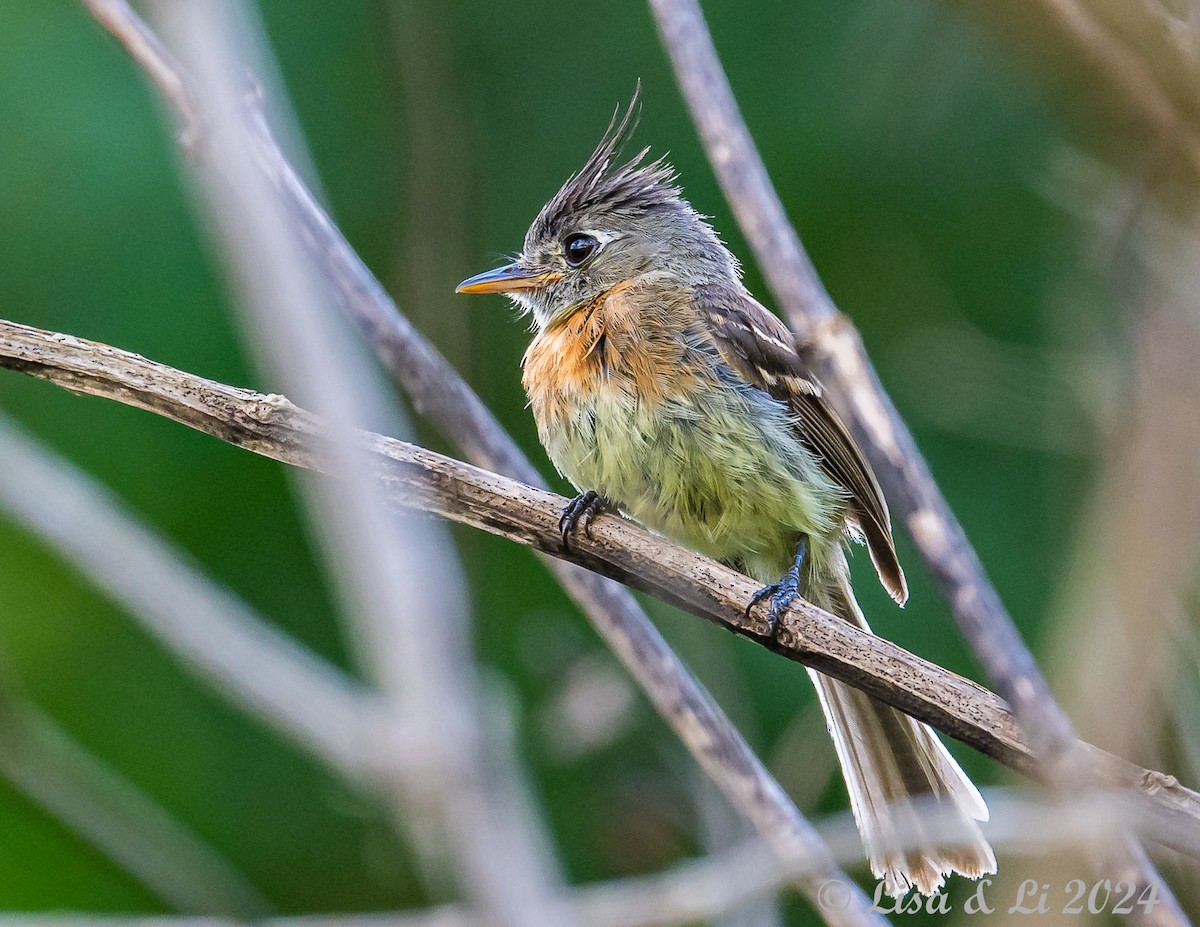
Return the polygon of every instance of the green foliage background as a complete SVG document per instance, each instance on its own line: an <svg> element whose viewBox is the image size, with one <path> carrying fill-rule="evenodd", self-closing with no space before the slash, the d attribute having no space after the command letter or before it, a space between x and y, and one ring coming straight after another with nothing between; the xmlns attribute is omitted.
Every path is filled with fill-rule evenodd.
<svg viewBox="0 0 1200 927"><path fill-rule="evenodd" d="M1062 297L1088 275L1078 223L1047 196L1047 166L1063 145L1056 112L955 5L922 0L817 0L807 3L708 0L710 26L767 165L831 294L852 317L1011 611L1032 643L1041 640L1095 454L1083 410L1063 400L1082 437L1064 446L1053 439L1053 411L1034 401L1011 407L1005 373L960 380L964 365L931 331L967 332L1006 343L1038 370L1052 351L1091 349L1118 336L1102 292L1083 311ZM262 0L261 10L334 216L369 264L547 472L520 390L517 365L528 334L501 300L454 297L453 284L517 247L534 212L589 151L615 108L643 81L645 108L638 141L670 154L689 196L743 257L750 258L700 150L643 3ZM0 18L0 316L113 344L214 379L269 388L245 358L234 313L192 215L171 142L151 96L125 55L73 2L5 0ZM39 543L0 519L0 650L7 679L85 745L225 854L283 912L355 911L430 902L380 807L217 698ZM521 746L573 882L650 871L697 851L697 775L671 735L639 698L611 743L565 758L545 720L575 667L611 664L589 627L526 551L486 536L457 532L472 581L477 654L519 709ZM205 568L306 645L351 669L324 577L282 468L144 413L73 395L13 373L0 373L0 407L104 483ZM820 766L832 753L822 734L795 743L794 722L814 700L803 669L650 601L651 612L787 784L797 759ZM0 783L0 909L155 912L163 903L6 784ZM914 594L900 614L863 571L859 585L876 630L939 663L978 676L906 539L901 543ZM803 798L812 813L845 807L840 782ZM984 784L1005 780L987 760L955 749ZM758 269L747 263L749 285L765 297ZM788 917L807 924L812 916L789 901Z"/></svg>

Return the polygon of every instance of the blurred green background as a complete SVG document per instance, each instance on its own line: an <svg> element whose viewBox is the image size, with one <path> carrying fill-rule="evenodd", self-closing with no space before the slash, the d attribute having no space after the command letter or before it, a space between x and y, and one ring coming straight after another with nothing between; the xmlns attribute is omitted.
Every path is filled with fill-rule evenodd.
<svg viewBox="0 0 1200 927"><path fill-rule="evenodd" d="M1097 454L1096 423L1057 357L1098 361L1121 348L1121 323L1105 288L1090 282L1089 228L1052 196L1047 178L1065 146L1060 117L1029 78L955 5L914 0L813 0L807 3L707 0L710 27L770 172L831 294L860 327L869 350L1022 632L1038 646ZM454 284L518 247L531 216L584 157L640 77L645 107L637 141L670 153L688 195L746 261L750 289L767 295L701 152L643 3L263 0L260 9L333 214L364 259L548 474L520 388L518 364L528 333L502 300L454 297ZM231 306L185 195L169 131L128 57L73 2L5 0L0 18L0 316L99 340L222 382L270 388L248 364ZM45 548L13 525L0 520L0 663L10 686L222 853L282 912L358 911L430 902L382 808L216 697ZM455 531L473 584L476 649L496 688L519 707L519 743L573 883L653 870L696 852L704 843L699 804L714 802L672 735L626 682L589 627L527 551L478 533ZM281 467L141 412L0 372L0 408L99 479L218 578L299 640L345 667L349 661L323 573ZM648 609L797 799L812 814L846 805L803 669L649 600ZM168 911L160 899L8 785L0 782L0 910ZM975 678L979 675L905 538L900 542L914 592L903 614L893 608L856 557L863 602L876 630L928 658ZM991 762L956 746L955 752L982 784L1007 781ZM808 923L810 915L788 900L787 923Z"/></svg>

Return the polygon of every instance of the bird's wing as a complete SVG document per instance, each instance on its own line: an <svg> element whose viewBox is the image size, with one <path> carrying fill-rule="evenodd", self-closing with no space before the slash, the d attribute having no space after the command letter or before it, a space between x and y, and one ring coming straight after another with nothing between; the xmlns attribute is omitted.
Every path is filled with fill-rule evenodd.
<svg viewBox="0 0 1200 927"><path fill-rule="evenodd" d="M744 292L725 287L700 287L697 292L697 308L725 362L753 385L788 405L797 419L799 439L817 456L826 472L849 493L850 513L861 531L882 584L896 601L902 604L907 598L906 582L895 551L887 505L874 474L841 419L828 404L818 383L806 374L795 348L791 332L778 318Z"/></svg>

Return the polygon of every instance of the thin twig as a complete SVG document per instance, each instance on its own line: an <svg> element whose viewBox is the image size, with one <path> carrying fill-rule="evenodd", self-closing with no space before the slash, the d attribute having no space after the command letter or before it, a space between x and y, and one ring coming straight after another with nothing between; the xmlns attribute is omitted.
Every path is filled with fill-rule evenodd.
<svg viewBox="0 0 1200 927"><path fill-rule="evenodd" d="M185 154L193 154L201 135L200 120L186 86L184 75L170 58L157 36L139 18L129 16L129 8L125 0L80 0L93 17L119 41L140 67L168 105L179 115L180 133L178 140Z"/></svg>
<svg viewBox="0 0 1200 927"><path fill-rule="evenodd" d="M911 435L879 381L856 330L831 300L787 217L738 108L697 0L649 0L677 77L715 173L774 296L787 317L812 368L866 452L891 505L903 519L966 639L999 693L1010 703L1048 780L1063 789L1078 788L1087 767L1069 719L1056 702L1047 683L930 472ZM1152 915L1138 910L1132 917L1146 923L1189 923L1153 865L1135 851L1127 854L1142 883L1164 885L1165 903Z"/></svg>
<svg viewBox="0 0 1200 927"><path fill-rule="evenodd" d="M564 498L463 463L417 446L378 435L364 437L394 501L497 534L557 557L570 559L643 590L859 688L932 725L1021 772L1035 776L1039 768L1004 702L985 689L800 600L784 616L773 640L761 615L744 616L744 603L756 587L751 579L615 516L602 516L594 522L591 534L577 537L567 551L556 526ZM162 415L239 447L301 468L319 466L307 443L320 423L284 398L216 383L99 343L0 320L0 367L21 371L80 393L109 398ZM1194 832L1200 820L1200 796L1166 775L1141 768L1088 745L1081 745L1100 780L1111 787L1135 789L1150 808L1187 817ZM1187 853L1200 847L1200 831L1195 842L1174 836L1168 841Z"/></svg>
<svg viewBox="0 0 1200 927"><path fill-rule="evenodd" d="M1178 652L1189 632L1184 605L1200 558L1200 385L1200 313L1183 309L1177 299L1188 299L1194 268L1187 264L1178 270L1180 295L1147 296L1141 303L1160 298L1164 304L1144 311L1129 322L1136 351L1136 376L1113 423L1111 451L1107 454L1075 548L1075 563L1067 577L1059 627L1055 630L1053 674L1083 733L1122 755L1162 757L1163 711L1173 700L1180 684ZM1121 552L1113 564L1113 537L1121 537Z"/></svg>
<svg viewBox="0 0 1200 927"><path fill-rule="evenodd" d="M548 560L551 571L592 622L677 735L734 806L767 838L783 860L826 862L804 870L816 873L799 881L799 888L813 901L821 884L833 877L849 886L848 878L833 868L815 833L719 707L675 655L630 594L616 584L571 564ZM420 413L444 433L469 460L533 485L545 486L539 474L467 384L405 318L333 224L265 130L260 135L262 164L294 211L294 217L306 235L313 259L323 268L343 306ZM822 913L829 924L881 924L884 918L869 911L869 899L855 887L846 911ZM123 0L105 0L122 8L119 15L103 23L125 45L125 34L146 28ZM195 106L173 107L186 133ZM153 65L179 73L174 63L162 55Z"/></svg>
<svg viewBox="0 0 1200 927"><path fill-rule="evenodd" d="M1159 157L1166 155L1178 159L1194 182L1200 181L1200 140L1197 136L1193 114L1183 113L1141 57L1112 34L1092 9L1076 0L1037 0L1061 34L1093 67L1095 72L1104 76L1110 93L1106 99L1118 98L1124 110L1136 114L1138 121L1151 130Z"/></svg>

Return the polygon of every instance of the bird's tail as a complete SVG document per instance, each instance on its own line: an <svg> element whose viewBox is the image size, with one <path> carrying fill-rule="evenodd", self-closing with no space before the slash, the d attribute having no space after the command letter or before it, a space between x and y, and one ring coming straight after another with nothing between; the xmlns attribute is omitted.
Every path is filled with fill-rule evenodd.
<svg viewBox="0 0 1200 927"><path fill-rule="evenodd" d="M810 670L840 761L851 804L871 868L890 896L901 897L913 887L927 896L942 886L946 875L956 872L973 879L996 871L995 855L975 822L988 819L988 810L981 796L931 728L849 686ZM844 562L839 564L837 579L807 591L813 604L865 630L870 630L853 596ZM926 839L920 814L911 802L919 798L961 817L961 837L951 842ZM901 842L912 849L894 850Z"/></svg>

